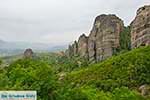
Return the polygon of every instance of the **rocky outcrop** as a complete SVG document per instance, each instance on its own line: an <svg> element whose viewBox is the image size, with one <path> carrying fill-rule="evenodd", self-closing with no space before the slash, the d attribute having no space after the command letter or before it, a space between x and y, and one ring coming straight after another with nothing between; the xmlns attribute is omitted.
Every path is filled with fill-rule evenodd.
<svg viewBox="0 0 150 100"><path fill-rule="evenodd" d="M97 17L96 17L93 28L92 29L91 34L90 32L88 43L90 44L88 45L89 59L91 61L100 61L105 59L113 55L113 53L115 50L116 49L120 46L119 44L119 40L120 34L123 29L124 25L123 26L123 21L116 16L114 15L101 15Z"/></svg>
<svg viewBox="0 0 150 100"><path fill-rule="evenodd" d="M132 22L131 25L131 41L132 45L131 43L132 48L135 48L141 46L150 45L150 4L149 6L145 6L138 9L136 17Z"/></svg>
<svg viewBox="0 0 150 100"><path fill-rule="evenodd" d="M88 37L84 34L83 34L79 37L78 44L78 55L80 55L80 56L85 58L88 59Z"/></svg>
<svg viewBox="0 0 150 100"><path fill-rule="evenodd" d="M76 42L73 44L69 46L68 51L67 51L69 56L78 55L87 59L92 62L99 61L103 60L113 55L113 53L115 50L115 49L119 47L119 39L120 33L123 29L124 25L123 26L123 21L116 16L114 15L101 15L97 17L96 17L93 28L92 29L88 37L83 34L80 36L78 42Z"/></svg>
<svg viewBox="0 0 150 100"><path fill-rule="evenodd" d="M34 54L32 50L33 49L26 49L24 53L24 57L27 58L33 58L33 54Z"/></svg>
<svg viewBox="0 0 150 100"><path fill-rule="evenodd" d="M67 56L70 57L74 56L78 54L78 43L76 41L71 45L69 45L69 46L65 53L66 53Z"/></svg>
<svg viewBox="0 0 150 100"><path fill-rule="evenodd" d="M78 51L78 45L77 41L74 41L74 44L72 46L73 52L72 50L73 55L77 55Z"/></svg>
<svg viewBox="0 0 150 100"><path fill-rule="evenodd" d="M124 26L123 21L115 15L108 15L102 14L104 15L97 16L94 23L93 27L89 35L90 36L81 35L78 41L73 44L68 47L70 48L66 51L66 55L67 53L69 57L76 55L78 55L87 59L91 62L101 61L107 58L112 56L117 50L120 46L121 39L123 39L123 37L121 38L119 37L124 36L122 30L123 32ZM138 9L136 17L132 22L130 26L131 30L131 42L130 46L133 48L135 48L141 46L150 45L150 5L148 5Z"/></svg>

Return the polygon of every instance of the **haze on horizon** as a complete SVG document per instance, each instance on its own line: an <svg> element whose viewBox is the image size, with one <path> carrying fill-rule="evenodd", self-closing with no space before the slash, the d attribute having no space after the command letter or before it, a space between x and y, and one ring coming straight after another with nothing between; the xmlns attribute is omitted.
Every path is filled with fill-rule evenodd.
<svg viewBox="0 0 150 100"><path fill-rule="evenodd" d="M71 42L75 40L83 33L89 34L90 31L92 27L94 19L97 15L104 14L115 14L119 17L124 21L125 25L129 25L134 18L136 14L137 9L142 6L150 4L150 0L0 0L0 39L8 41L17 41L32 42L49 43L58 45L62 44L66 44Z"/></svg>

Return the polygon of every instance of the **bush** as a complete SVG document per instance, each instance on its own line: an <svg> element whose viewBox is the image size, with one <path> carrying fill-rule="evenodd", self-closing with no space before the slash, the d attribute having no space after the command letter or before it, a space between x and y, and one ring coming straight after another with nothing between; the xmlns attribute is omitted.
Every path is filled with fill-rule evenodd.
<svg viewBox="0 0 150 100"><path fill-rule="evenodd" d="M87 87L72 88L73 89L69 88L62 88L64 89L60 92L59 90L59 93L62 93L58 95L60 96L57 95L57 99L55 100L146 100L145 98L140 95L135 91L130 90L126 87L116 88L111 92L106 92L97 90L97 89L92 87L86 86Z"/></svg>
<svg viewBox="0 0 150 100"><path fill-rule="evenodd" d="M126 86L130 88L138 88L140 85L145 84L150 84L150 61L150 47L146 47L142 48L139 48L123 54L116 56L112 57L109 59L103 62L91 65L87 68L79 71L73 72L66 77L66 81L71 82L69 83L79 84L79 86L88 85L93 85L101 90L106 91L112 91L116 88L118 87Z"/></svg>
<svg viewBox="0 0 150 100"><path fill-rule="evenodd" d="M50 98L53 98L53 92L55 83L54 78L53 72L50 67L46 64L45 63L34 60L28 59L23 59L15 62L8 67L7 72L6 74L8 78L5 78L9 80L9 83L5 83L5 88L1 87L1 88L11 90L36 90L38 94L38 99L47 100ZM0 78L1 78L4 76L2 75ZM4 79L3 81L5 81Z"/></svg>
<svg viewBox="0 0 150 100"><path fill-rule="evenodd" d="M131 37L130 33L131 29L130 31L130 26L126 27L125 26L123 30L120 34L120 49L119 47L120 51L125 50L130 50L131 48Z"/></svg>
<svg viewBox="0 0 150 100"><path fill-rule="evenodd" d="M113 91L113 95L112 100L146 100L146 99L137 93L137 92L129 90L127 87L120 87L122 88L117 88Z"/></svg>
<svg viewBox="0 0 150 100"><path fill-rule="evenodd" d="M104 93L103 91L99 91L94 88L90 87L86 86L88 87L73 88L72 89L70 88L62 88L64 89L60 92L59 90L59 93L62 93L58 95L60 96L56 96L59 97L57 100L111 100L111 96L110 93Z"/></svg>

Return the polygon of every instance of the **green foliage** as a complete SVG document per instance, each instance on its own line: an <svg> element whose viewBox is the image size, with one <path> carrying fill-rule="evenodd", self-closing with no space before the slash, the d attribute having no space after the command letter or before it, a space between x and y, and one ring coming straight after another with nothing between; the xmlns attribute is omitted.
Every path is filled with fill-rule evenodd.
<svg viewBox="0 0 150 100"><path fill-rule="evenodd" d="M59 97L55 100L146 100L145 98L140 95L135 91L130 90L126 87L116 88L111 92L107 92L96 90L95 88L89 87L81 87L79 88L67 89L62 92L63 93L58 95L61 95L56 97Z"/></svg>
<svg viewBox="0 0 150 100"><path fill-rule="evenodd" d="M142 48L136 49L135 50L122 54L118 56L115 56L101 63L96 64L92 65L87 68L86 69L74 72L73 72L66 77L66 81L69 83L71 82L72 84L70 85L75 86L78 84L79 86L86 85L90 85L94 86L100 90L107 91L112 91L116 88L119 87L126 86L130 88L138 88L140 85L145 84L150 84L150 47L146 47Z"/></svg>
<svg viewBox="0 0 150 100"><path fill-rule="evenodd" d="M54 76L51 68L46 64L45 63L34 60L28 59L22 59L24 60L19 60L10 65L7 70L7 73L1 75L1 78L6 77L8 77L3 80L0 80L1 81L0 83L4 83L4 82L5 80L9 83L5 82L5 84L1 84L1 89L16 90L36 90L38 94L38 98L43 100L47 100L52 97L55 83L54 78ZM7 80L6 79L9 79Z"/></svg>
<svg viewBox="0 0 150 100"><path fill-rule="evenodd" d="M82 58L78 56L74 56L71 58L68 57L64 55L63 56L56 53L40 53L42 54L37 54L37 59L43 61L48 64L52 66L53 66L54 69L56 73L63 72L70 72L75 70L79 70L85 66L87 67L89 63L87 59Z"/></svg>
<svg viewBox="0 0 150 100"><path fill-rule="evenodd" d="M4 68L0 68L0 90L3 90L8 87L9 82L10 84L8 76L7 75L6 76L7 72Z"/></svg>
<svg viewBox="0 0 150 100"><path fill-rule="evenodd" d="M61 73L61 71L70 72L76 70L80 70L81 68L88 67L89 61L88 63L87 59L82 58L78 56L74 56L71 58L65 57L67 56L63 56L59 59L58 60L59 63L57 63L61 66L58 67L58 69Z"/></svg>
<svg viewBox="0 0 150 100"><path fill-rule="evenodd" d="M126 27L125 26L123 30L120 34L120 49L119 47L120 51L125 50L130 50L131 46L131 39L130 30L130 26Z"/></svg>
<svg viewBox="0 0 150 100"><path fill-rule="evenodd" d="M122 88L117 88L113 91L113 95L112 100L147 100L135 91L132 91L130 90L126 87L120 87Z"/></svg>
<svg viewBox="0 0 150 100"><path fill-rule="evenodd" d="M0 68L0 90L36 90L38 93L38 100L149 100L149 98L143 97L137 92L137 88L144 84L150 85L150 47L145 47L141 48L135 49L129 52L124 53L117 56L114 56L107 60L96 64L89 65L85 59L81 59L80 57L76 56L70 59L65 56L60 56L56 54L42 54L34 59L24 59L18 60L13 63L8 67ZM60 72L64 72L66 76L63 76L62 80L59 80L60 76Z"/></svg>
<svg viewBox="0 0 150 100"><path fill-rule="evenodd" d="M71 88L66 88L64 89L63 87L63 90L61 92L59 91L60 94L56 97L58 97L57 100L111 100L111 96L110 93L105 93L102 91L98 91L94 88L90 87L82 87L78 88L74 88L70 89Z"/></svg>

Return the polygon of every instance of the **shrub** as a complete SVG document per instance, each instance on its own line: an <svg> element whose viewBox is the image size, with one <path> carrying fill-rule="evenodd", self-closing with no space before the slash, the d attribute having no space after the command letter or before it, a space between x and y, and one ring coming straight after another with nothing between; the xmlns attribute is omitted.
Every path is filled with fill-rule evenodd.
<svg viewBox="0 0 150 100"><path fill-rule="evenodd" d="M137 92L129 90L127 87L120 87L122 88L117 88L113 91L113 95L112 100L146 100L146 99L137 93Z"/></svg>
<svg viewBox="0 0 150 100"><path fill-rule="evenodd" d="M53 72L50 67L46 64L42 62L34 60L28 59L23 59L15 62L9 66L6 74L9 80L9 83L6 83L7 87L7 89L12 90L36 90L38 94L38 99L47 100L50 98L53 98L53 92L55 83L54 78Z"/></svg>

